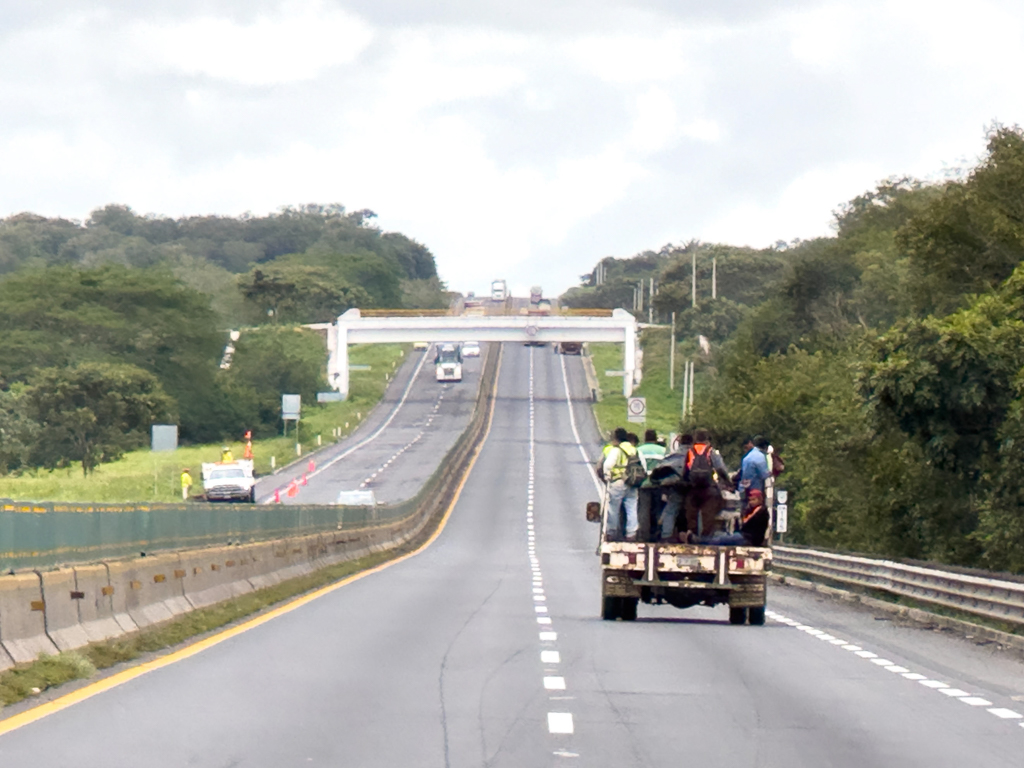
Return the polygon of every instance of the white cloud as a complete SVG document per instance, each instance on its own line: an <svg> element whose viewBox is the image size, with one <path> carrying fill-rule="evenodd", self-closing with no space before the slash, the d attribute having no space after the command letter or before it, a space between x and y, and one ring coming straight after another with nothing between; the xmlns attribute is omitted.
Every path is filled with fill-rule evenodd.
<svg viewBox="0 0 1024 768"><path fill-rule="evenodd" d="M202 76L250 85L270 85L316 79L325 69L352 62L368 47L374 37L371 28L356 17L318 0L295 0L283 4L274 14L264 14L245 24L227 17L203 16L171 24L140 22L130 25L127 31L132 56L155 67L193 76Z"/></svg>
<svg viewBox="0 0 1024 768"><path fill-rule="evenodd" d="M173 9L174 19L136 7L131 17L113 8L33 17L30 26L9 28L0 49L0 158L5 174L0 209L80 217L112 200L164 214L267 212L287 203L332 202L378 211L381 224L421 240L435 252L443 276L456 288L479 289L497 275L528 287L542 272L548 294L562 289L602 255L624 255L690 237L758 245L828 233L832 210L886 176L907 173L939 177L944 167L983 151L983 127L992 120L1024 122L1024 91L1016 84L1024 62L1024 7L1013 1L982 0L970 6L950 0L837 0L751 13L720 11L705 20L609 0L574 24L575 9L560 8L557 24L502 23L502 14L454 5L424 16L409 0L392 0L370 21L327 0L265 1L254 11Z"/></svg>

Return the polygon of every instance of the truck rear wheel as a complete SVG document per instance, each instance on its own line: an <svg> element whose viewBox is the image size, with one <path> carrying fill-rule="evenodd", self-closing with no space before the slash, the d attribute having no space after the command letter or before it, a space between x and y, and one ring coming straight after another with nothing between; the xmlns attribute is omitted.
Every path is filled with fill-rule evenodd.
<svg viewBox="0 0 1024 768"><path fill-rule="evenodd" d="M729 612L729 620L731 625L742 625L746 623L747 619L748 609L739 607L730 607ZM762 621L763 619L763 612L762 614Z"/></svg>
<svg viewBox="0 0 1024 768"><path fill-rule="evenodd" d="M620 612L621 618L625 621L635 621L637 617L639 598L630 598L620 598Z"/></svg>
<svg viewBox="0 0 1024 768"><path fill-rule="evenodd" d="M608 621L613 621L619 617L622 599L614 596L604 596L602 599L602 604L601 619Z"/></svg>
<svg viewBox="0 0 1024 768"><path fill-rule="evenodd" d="M749 624L754 625L761 626L765 624L765 612L766 610L764 606L754 607L749 608Z"/></svg>

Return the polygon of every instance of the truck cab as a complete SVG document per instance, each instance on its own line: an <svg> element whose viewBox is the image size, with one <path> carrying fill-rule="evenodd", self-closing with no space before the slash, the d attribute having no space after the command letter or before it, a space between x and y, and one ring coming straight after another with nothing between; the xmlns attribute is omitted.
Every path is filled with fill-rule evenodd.
<svg viewBox="0 0 1024 768"><path fill-rule="evenodd" d="M255 479L252 460L238 460L238 461L207 463L202 463L202 475L205 499L209 501L235 501L255 503Z"/></svg>
<svg viewBox="0 0 1024 768"><path fill-rule="evenodd" d="M437 352L435 357L436 377L437 382L462 382L463 364L460 345L452 343L439 343L437 347Z"/></svg>

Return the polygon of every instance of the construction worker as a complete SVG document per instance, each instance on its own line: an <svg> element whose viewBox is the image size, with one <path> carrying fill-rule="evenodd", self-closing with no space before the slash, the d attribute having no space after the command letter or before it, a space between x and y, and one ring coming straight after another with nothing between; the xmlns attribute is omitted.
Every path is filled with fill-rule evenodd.
<svg viewBox="0 0 1024 768"><path fill-rule="evenodd" d="M230 447L226 445L222 447L221 459L220 459L222 463L229 463L234 461L232 453Z"/></svg>
<svg viewBox="0 0 1024 768"><path fill-rule="evenodd" d="M652 429L646 429L644 437L644 442L637 447L637 451L646 470L650 473L666 457L666 449L664 445L658 441L657 432Z"/></svg>
<svg viewBox="0 0 1024 768"><path fill-rule="evenodd" d="M254 458L251 439L252 435L251 431L247 430L244 437L246 442L243 454L243 458L248 460L252 460Z"/></svg>
<svg viewBox="0 0 1024 768"><path fill-rule="evenodd" d="M630 456L635 455L637 449L628 440L628 433L620 426L612 435L611 448L606 455L603 464L603 472L607 482L608 494L607 526L606 531L607 539L613 541L620 540L622 521L621 512L625 509L625 541L636 541L639 523L637 511L638 505L638 489L626 484L626 470Z"/></svg>
<svg viewBox="0 0 1024 768"><path fill-rule="evenodd" d="M182 497L183 501L187 501L189 497L189 493L193 483L189 468L184 468L181 474L181 481Z"/></svg>

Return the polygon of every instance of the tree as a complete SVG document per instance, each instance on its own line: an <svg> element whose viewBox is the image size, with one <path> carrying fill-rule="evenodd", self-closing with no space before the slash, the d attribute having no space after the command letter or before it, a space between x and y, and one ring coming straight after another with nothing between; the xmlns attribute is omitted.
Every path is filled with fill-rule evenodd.
<svg viewBox="0 0 1024 768"><path fill-rule="evenodd" d="M234 399L248 409L249 428L257 428L264 435L276 433L280 422L281 394L300 394L307 408L316 403L316 393L327 388L324 373L327 357L325 342L316 332L297 327L276 327L244 332L237 343L232 365L226 375L228 391L235 393Z"/></svg>
<svg viewBox="0 0 1024 768"><path fill-rule="evenodd" d="M66 466L73 461L81 461L84 474L89 474L99 463L113 461L126 451L145 444L148 429L154 423L171 418L173 402L164 392L156 377L136 366L104 363L85 363L69 368L47 368L36 373L25 395L27 412L39 425L38 439L33 449L33 457L37 464L52 469Z"/></svg>
<svg viewBox="0 0 1024 768"><path fill-rule="evenodd" d="M239 287L245 299L255 311L257 317L271 317L277 322L294 323L329 322L353 306L368 306L372 304L368 292L362 287L348 282L327 268L286 262L258 267L239 279Z"/></svg>

